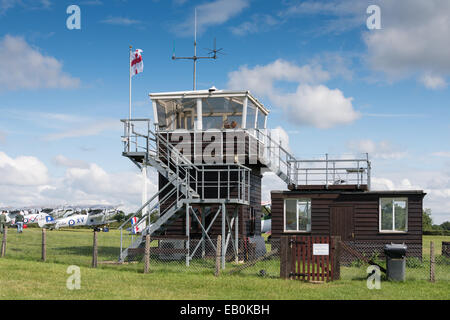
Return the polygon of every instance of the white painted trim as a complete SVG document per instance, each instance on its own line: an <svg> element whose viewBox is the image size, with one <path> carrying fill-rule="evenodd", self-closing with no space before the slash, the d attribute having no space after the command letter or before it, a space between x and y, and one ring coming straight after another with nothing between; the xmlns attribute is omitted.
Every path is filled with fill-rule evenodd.
<svg viewBox="0 0 450 320"><path fill-rule="evenodd" d="M159 124L157 109L157 100L153 101L152 102L153 111L154 117L154 124L157 125Z"/></svg>
<svg viewBox="0 0 450 320"><path fill-rule="evenodd" d="M312 229L312 199L310 198L286 198L284 199L283 200L283 233L311 233ZM309 204L310 210L310 230L299 230L298 217L298 200L309 201L310 205ZM286 200L295 200L296 202L296 230L286 230Z"/></svg>
<svg viewBox="0 0 450 320"><path fill-rule="evenodd" d="M196 117L197 115L196 124L197 122L196 129L199 130L203 130L202 121L202 100L201 98L197 98L196 107Z"/></svg>
<svg viewBox="0 0 450 320"><path fill-rule="evenodd" d="M246 123L247 113L248 103L248 99L249 98L245 97L243 103L242 121L241 128L246 129Z"/></svg>
<svg viewBox="0 0 450 320"><path fill-rule="evenodd" d="M379 200L379 233L383 233L384 234L388 233L393 234L401 234L408 233L408 223L409 209L408 198L406 197L380 197ZM392 216L392 230L382 230L381 227L382 214L381 207L381 200L383 199L390 199L393 201L405 201L406 203L406 208L405 227L405 231L399 230L395 230L395 213L394 206L392 206L392 211L393 209Z"/></svg>

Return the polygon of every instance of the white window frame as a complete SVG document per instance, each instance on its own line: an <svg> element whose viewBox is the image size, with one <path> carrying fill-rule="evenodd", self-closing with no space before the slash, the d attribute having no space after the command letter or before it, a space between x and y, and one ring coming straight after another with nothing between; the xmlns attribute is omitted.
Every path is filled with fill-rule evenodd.
<svg viewBox="0 0 450 320"><path fill-rule="evenodd" d="M284 233L310 233L312 228L312 199L310 198L286 198L284 199L283 218L283 227ZM309 201L310 215L310 230L299 230L298 217L298 201ZM297 210L296 215L296 221L297 227L296 225L296 230L286 230L286 201L289 200L296 200L296 206Z"/></svg>
<svg viewBox="0 0 450 320"><path fill-rule="evenodd" d="M406 197L380 197L379 200L379 232L382 233L407 233L408 231L408 221L409 211L408 198ZM398 201L405 201L406 203L406 209L405 226L405 230L395 230L395 208L394 204L392 207L393 209L392 216L392 230L382 230L382 211L381 204L383 198L384 200L389 199L393 201L391 202Z"/></svg>

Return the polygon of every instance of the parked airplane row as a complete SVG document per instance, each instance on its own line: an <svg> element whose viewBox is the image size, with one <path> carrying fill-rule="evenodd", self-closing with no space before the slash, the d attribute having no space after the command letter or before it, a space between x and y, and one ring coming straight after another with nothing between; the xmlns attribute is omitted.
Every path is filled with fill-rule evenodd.
<svg viewBox="0 0 450 320"><path fill-rule="evenodd" d="M13 208L0 208L0 212L6 212L6 224L15 225L15 220L18 214L23 215L24 224L27 225L37 224L40 228L57 229L55 230L65 227L70 227L87 226L98 227L106 225L115 221L112 219L119 211L117 206L96 205L94 206L69 206L53 208L47 207L35 207Z"/></svg>

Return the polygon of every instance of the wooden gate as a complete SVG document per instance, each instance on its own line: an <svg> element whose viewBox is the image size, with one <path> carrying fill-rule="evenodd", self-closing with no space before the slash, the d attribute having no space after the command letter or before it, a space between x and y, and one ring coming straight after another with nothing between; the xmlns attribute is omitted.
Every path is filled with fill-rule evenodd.
<svg viewBox="0 0 450 320"><path fill-rule="evenodd" d="M280 278L295 279L307 281L331 281L339 278L340 274L340 267L338 255L340 251L338 247L340 244L340 239L334 237L322 236L287 236L281 238L280 269Z"/></svg>

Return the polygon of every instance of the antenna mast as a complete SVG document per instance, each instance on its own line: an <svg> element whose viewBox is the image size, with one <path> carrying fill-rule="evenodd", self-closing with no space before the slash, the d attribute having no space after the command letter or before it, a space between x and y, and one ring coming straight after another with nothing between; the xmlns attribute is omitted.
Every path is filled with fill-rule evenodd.
<svg viewBox="0 0 450 320"><path fill-rule="evenodd" d="M197 11L195 8L194 19L194 55L190 57L176 57L175 52L175 45L174 48L173 54L172 56L172 60L179 60L183 59L188 60L193 60L193 89L195 92L196 88L196 68L197 60L202 59L212 59L216 60L217 58L217 53L221 53L220 51L224 48L221 48L217 50L216 47L216 41L214 38L214 49L208 49L210 50L209 54L213 53L213 56L197 56Z"/></svg>

